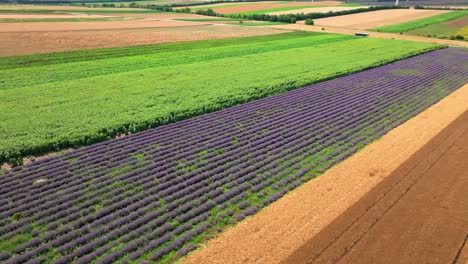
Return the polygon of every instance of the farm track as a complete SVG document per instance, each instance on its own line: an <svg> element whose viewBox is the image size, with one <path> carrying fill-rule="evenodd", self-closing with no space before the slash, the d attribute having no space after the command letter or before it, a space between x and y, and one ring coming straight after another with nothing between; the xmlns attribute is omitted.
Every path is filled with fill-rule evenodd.
<svg viewBox="0 0 468 264"><path fill-rule="evenodd" d="M383 263L467 263L468 255L462 254L468 235L468 167L466 160L468 153L468 110L440 133L371 191L293 254L284 263Z"/></svg>
<svg viewBox="0 0 468 264"><path fill-rule="evenodd" d="M281 29L296 30L301 30L315 32L333 33L342 34L353 35L358 32L361 33L366 33L369 37L389 39L393 39L413 41L429 43L434 43L459 47L468 47L468 41L460 41L445 39L430 38L418 36L407 35L403 35L391 33L386 33L370 31L363 30L359 29L347 28L324 26L316 26L304 25L303 22L296 24L280 25L271 25L266 27Z"/></svg>
<svg viewBox="0 0 468 264"><path fill-rule="evenodd" d="M223 221L239 221L279 198L292 189L354 153L359 149L423 110L466 82L465 53L460 49L446 49L415 57L382 67L252 102L199 117L98 144L57 157L39 161L5 174L0 179L1 199L9 202L1 206L0 239L8 239L29 232L32 228L43 235L15 248L13 257L4 257L7 263L44 260L50 247L56 248L62 255L56 262L67 263L73 260L84 263L98 259L98 263L107 263L124 256L133 260L144 258L159 259L188 244L202 234L217 227ZM398 76L393 73L407 70L417 70L410 76ZM115 243L123 243L123 247L115 248ZM439 88L439 82L443 83L444 89Z"/></svg>

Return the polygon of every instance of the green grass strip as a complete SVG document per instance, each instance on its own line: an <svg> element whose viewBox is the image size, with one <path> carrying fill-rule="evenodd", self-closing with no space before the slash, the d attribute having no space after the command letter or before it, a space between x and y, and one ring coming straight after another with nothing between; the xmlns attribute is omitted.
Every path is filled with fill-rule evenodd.
<svg viewBox="0 0 468 264"><path fill-rule="evenodd" d="M215 9L222 8L226 8L242 6L250 6L254 5L263 4L262 2L240 2L242 3L238 3L219 5L210 5L198 7L193 7L192 9L189 5L188 7L195 11L200 10ZM287 0L286 2L282 2L270 3L268 4L278 4L289 3Z"/></svg>
<svg viewBox="0 0 468 264"><path fill-rule="evenodd" d="M296 6L286 7L274 8L259 10L254 11L250 11L235 13L229 13L232 14L264 14L274 12L288 11L292 10L296 10L300 11L300 9L319 8L324 7L328 7L326 6L315 6L306 5L302 6Z"/></svg>
<svg viewBox="0 0 468 264"><path fill-rule="evenodd" d="M454 11L433 16L416 20L398 24L382 27L374 28L370 30L381 32L396 33L403 33L412 30L420 28L433 24L440 23L448 21L459 18L463 16L468 15L468 10L462 10L458 11Z"/></svg>
<svg viewBox="0 0 468 264"><path fill-rule="evenodd" d="M245 21L246 19L227 18L224 17L217 17L213 18L194 18L178 19L174 19L180 21L198 22L203 22L224 21Z"/></svg>
<svg viewBox="0 0 468 264"><path fill-rule="evenodd" d="M305 35L299 35L289 38L279 38L270 40L254 41L214 47L205 47L201 50L198 48L188 48L177 51L177 56L174 56L174 49L160 50L154 53L134 56L127 56L118 58L114 57L104 59L78 62L63 63L51 65L12 69L0 71L0 90L10 89L40 84L73 80L118 73L134 71L151 68L162 67L193 63L246 55L257 54L274 51L318 45L353 39L353 36L325 34L309 34ZM18 75L25 76L18 79Z"/></svg>
<svg viewBox="0 0 468 264"><path fill-rule="evenodd" d="M247 22L239 23L239 25L248 26L259 26L276 25L283 25L287 23L279 22L272 22L266 21L262 22L258 21L260 22Z"/></svg>
<svg viewBox="0 0 468 264"><path fill-rule="evenodd" d="M99 59L114 58L151 54L159 52L173 52L185 50L188 48L192 49L201 49L213 47L217 47L242 44L260 41L265 41L310 36L310 33L297 31L298 32L292 32L268 35L237 38L229 38L213 40L203 40L146 45L96 49L76 51L18 56L3 57L0 61L0 70L9 69L20 67L26 67L65 63L81 61L90 61Z"/></svg>

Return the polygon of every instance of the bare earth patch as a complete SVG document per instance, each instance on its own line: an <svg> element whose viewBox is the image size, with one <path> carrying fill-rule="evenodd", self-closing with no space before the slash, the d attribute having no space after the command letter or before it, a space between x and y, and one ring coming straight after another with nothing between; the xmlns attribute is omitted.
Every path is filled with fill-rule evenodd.
<svg viewBox="0 0 468 264"><path fill-rule="evenodd" d="M223 263L278 263L285 260L293 253L304 245L355 203L386 178L403 163L468 109L468 84L461 88L415 117L406 122L316 179L310 181L269 206L259 213L245 220L233 228L229 229L217 238L209 242L206 247L193 253L182 263Z"/></svg>
<svg viewBox="0 0 468 264"><path fill-rule="evenodd" d="M54 52L113 47L140 45L171 42L210 39L216 39L284 33L285 30L261 27L244 27L224 25L220 26L214 25L208 26L180 27L125 29L92 30L70 31L61 31L13 32L6 32L0 33L0 56L26 55L26 54Z"/></svg>
<svg viewBox="0 0 468 264"><path fill-rule="evenodd" d="M314 20L315 25L324 26L340 27L358 29L366 29L391 25L428 17L448 12L451 11L441 10L431 10L409 9L392 9L390 10L382 10L348 15L324 18Z"/></svg>
<svg viewBox="0 0 468 264"><path fill-rule="evenodd" d="M268 14L273 15L291 14L304 13L304 14L309 13L323 13L340 11L351 10L361 8L367 8L368 6L345 7L341 7L338 6L334 7L324 7L310 8L294 10L275 12L268 13Z"/></svg>

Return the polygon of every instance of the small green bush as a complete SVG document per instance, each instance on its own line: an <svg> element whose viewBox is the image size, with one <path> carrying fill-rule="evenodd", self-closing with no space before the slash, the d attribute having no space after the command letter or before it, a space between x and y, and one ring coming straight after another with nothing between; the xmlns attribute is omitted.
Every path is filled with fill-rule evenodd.
<svg viewBox="0 0 468 264"><path fill-rule="evenodd" d="M312 19L308 18L305 20L305 24L308 25L314 25L314 21ZM323 31L323 28L322 29Z"/></svg>

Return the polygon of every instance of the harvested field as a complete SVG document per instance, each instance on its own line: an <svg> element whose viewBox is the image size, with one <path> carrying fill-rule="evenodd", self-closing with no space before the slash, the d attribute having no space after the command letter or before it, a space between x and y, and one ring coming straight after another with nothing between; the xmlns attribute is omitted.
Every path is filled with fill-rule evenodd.
<svg viewBox="0 0 468 264"><path fill-rule="evenodd" d="M357 9L360 8L368 8L368 6L361 6L351 7L353 6L345 7L341 7L337 6L335 7L323 7L309 8L293 10L276 12L267 13L270 15L294 14L301 13L323 13L340 11Z"/></svg>
<svg viewBox="0 0 468 264"><path fill-rule="evenodd" d="M18 241L2 258L7 263L31 260L55 260L67 263L72 261L83 262L137 261L147 259L155 261L173 261L197 247L197 243L215 232L256 212L306 181L315 177L457 89L466 82L467 70L463 65L468 55L465 50L452 48L432 52L371 70L314 85L169 125L98 144L14 169L0 177L1 199L9 202L0 206L0 238ZM211 263L214 257L218 263L238 263L228 258L220 258L219 253L232 252L232 247L228 247L196 263ZM253 263L242 250L243 262ZM250 245L248 252L258 249L259 244ZM281 213L269 220L273 220L290 214ZM115 243L123 243L119 248L113 248ZM247 246L237 241L236 246ZM256 231L244 235L255 235Z"/></svg>
<svg viewBox="0 0 468 264"><path fill-rule="evenodd" d="M245 220L235 227L225 232L219 237L211 241L202 249L189 256L182 264L247 263L281 263L314 238L329 225L399 167L423 146L429 142L467 110L468 92L468 84L461 88L415 117L404 123L321 176L305 184L274 203L253 217ZM328 244L316 244L319 251ZM466 260L467 256L466 248L461 252ZM366 263L382 263L374 259ZM421 246L426 244L434 241L424 241ZM457 238L467 232L459 232ZM450 228L452 224L440 228ZM408 263L418 263L416 260ZM442 206L447 207L446 202ZM460 261L456 264L465 263ZM392 245L397 246L397 242ZM394 257L394 261L399 259Z"/></svg>
<svg viewBox="0 0 468 264"><path fill-rule="evenodd" d="M99 15L79 14L27 14L21 13L23 14L9 13L0 13L0 19L38 19L59 18L103 18L112 17L110 16Z"/></svg>
<svg viewBox="0 0 468 264"><path fill-rule="evenodd" d="M467 245L468 233L468 155L468 110L388 176L384 180L287 259L283 264L318 263L392 263L468 263Z"/></svg>
<svg viewBox="0 0 468 264"><path fill-rule="evenodd" d="M208 24L210 23L169 20L130 20L126 21L109 21L87 22L74 22L28 23L27 22L21 23L12 23L0 24L0 33L6 33L37 32L71 31L80 31L103 30L128 29L158 28L183 27L210 25Z"/></svg>
<svg viewBox="0 0 468 264"><path fill-rule="evenodd" d="M388 10L383 10L347 15L318 19L314 19L315 25L359 29L367 29L385 26L409 21L432 16L439 14L450 12L445 10L431 10L409 9L392 9Z"/></svg>
<svg viewBox="0 0 468 264"><path fill-rule="evenodd" d="M317 6L333 6L342 4L342 2L334 1L325 1L321 2L300 2L278 3L269 3L271 4L258 3L252 4L252 3L241 5L237 5L232 7L228 7L212 8L215 12L223 14L239 13L271 9L275 8L294 7ZM206 8L210 8L209 6Z"/></svg>
<svg viewBox="0 0 468 264"><path fill-rule="evenodd" d="M40 32L8 32L0 33L0 56L7 56L78 50L141 45L160 43L209 39L216 39L276 34L285 32L285 30L269 28L256 28L233 26L206 26L166 28L124 29L105 30L95 31L62 31Z"/></svg>

